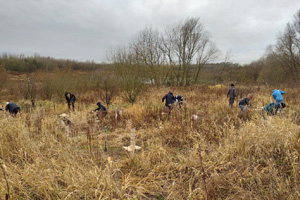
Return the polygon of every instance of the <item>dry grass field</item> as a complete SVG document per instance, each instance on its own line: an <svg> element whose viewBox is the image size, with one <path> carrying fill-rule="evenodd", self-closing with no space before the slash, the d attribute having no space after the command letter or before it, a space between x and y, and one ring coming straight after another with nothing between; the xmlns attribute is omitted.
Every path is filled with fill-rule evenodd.
<svg viewBox="0 0 300 200"><path fill-rule="evenodd" d="M37 101L35 109L22 109L25 101L14 102L21 105L21 111L16 118L0 113L0 156L1 160L0 177L0 199L72 199L229 199L300 199L300 118L299 93L297 89L287 88L279 88L286 92L284 97L287 107L274 117L262 118L259 108L273 101L271 95L274 88L237 86L239 100L249 93L253 94L252 105L247 114L241 115L237 104L230 110L226 96L228 86L192 86L185 88L171 88L173 93L184 95L184 104L181 110L173 110L170 119L164 114L164 104L160 101L170 88L150 88L138 102L132 105L118 100L109 108L107 117L99 119L90 111L96 108L96 103L76 102L75 113L70 113L68 119L72 122L68 130L60 124L60 114L68 112L66 103L56 103L48 101ZM122 147L130 145L132 134L135 134L135 143L143 149L132 152L127 151ZM118 121L115 117L117 109L122 109L123 115ZM107 151L105 151L105 129L107 134ZM199 117L195 120L191 118L195 114ZM1 105L5 104L6 100L1 100Z"/></svg>

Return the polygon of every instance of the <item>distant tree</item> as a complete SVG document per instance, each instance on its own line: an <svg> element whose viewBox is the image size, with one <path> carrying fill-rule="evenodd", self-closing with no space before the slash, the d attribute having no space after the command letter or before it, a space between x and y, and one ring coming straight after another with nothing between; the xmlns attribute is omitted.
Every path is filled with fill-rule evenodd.
<svg viewBox="0 0 300 200"><path fill-rule="evenodd" d="M132 48L119 48L111 52L110 58L114 66L114 71L120 92L123 94L123 98L130 103L133 104L136 102L138 97L143 90L147 80L145 74L145 66L141 66L138 62L136 55Z"/></svg>
<svg viewBox="0 0 300 200"><path fill-rule="evenodd" d="M204 29L198 18L188 18L184 22L169 28L167 28L163 37L163 50L167 58L169 65L175 66L175 72L178 83L182 85L188 85L193 81L194 83L197 82L201 68L207 63L217 58L219 51L216 46L209 38L208 33ZM194 71L190 71L194 65L196 67ZM191 77L191 73L193 74Z"/></svg>
<svg viewBox="0 0 300 200"><path fill-rule="evenodd" d="M97 90L101 100L106 103L107 108L109 108L109 106L114 100L118 92L118 78L114 75L107 75L103 76L103 74L99 74L101 75L96 77L98 77L96 84Z"/></svg>
<svg viewBox="0 0 300 200"><path fill-rule="evenodd" d="M40 93L42 98L45 100L48 99L46 100L51 100L53 96L54 92L54 85L53 78L53 74L47 73L46 73L44 78L41 83L41 89Z"/></svg>
<svg viewBox="0 0 300 200"><path fill-rule="evenodd" d="M115 66L122 65L122 64L131 65L137 64L136 58L134 56L133 50L129 47L120 47L111 51L108 56L109 61Z"/></svg>
<svg viewBox="0 0 300 200"><path fill-rule="evenodd" d="M300 62L300 10L298 10L298 11L294 16L294 20L290 23L288 23L284 31L284 32L279 35L277 40L277 44L269 49L269 55L271 54L275 55L272 57L277 60L277 61L283 69L286 74L295 80L299 80Z"/></svg>
<svg viewBox="0 0 300 200"><path fill-rule="evenodd" d="M221 68L217 74L216 72L214 79L218 82L222 82L222 80L223 82L222 77L226 71L230 66L233 66L233 63L230 62L230 57L231 59L232 55L230 51L228 52L227 52L224 58L224 61L219 64Z"/></svg>
<svg viewBox="0 0 300 200"><path fill-rule="evenodd" d="M5 65L0 65L0 92L1 90L1 89L7 80L8 75L6 70L4 66Z"/></svg>
<svg viewBox="0 0 300 200"><path fill-rule="evenodd" d="M259 60L257 64L261 66L260 68L259 75L257 81L259 83L260 83L264 84L268 86L274 84L283 83L281 82L286 82L286 74L281 66L281 65L277 60L276 56L273 54L271 54L266 57Z"/></svg>
<svg viewBox="0 0 300 200"><path fill-rule="evenodd" d="M124 66L120 67L117 71L117 73L119 76L119 83L121 91L125 100L132 104L134 104L137 100L138 96L140 95L144 88L145 84L145 80L144 80L139 66L135 65L130 65L132 66Z"/></svg>
<svg viewBox="0 0 300 200"><path fill-rule="evenodd" d="M37 93L37 85L36 80L34 76L28 76L23 82L21 89L23 94L24 99L29 99L31 102L33 108L35 106L35 102Z"/></svg>
<svg viewBox="0 0 300 200"><path fill-rule="evenodd" d="M74 91L75 86L74 88L75 83L77 84L73 73L71 68L69 67L62 70L58 69L56 69L51 77L52 81L53 92L55 99L59 101L63 99L64 101L64 96L65 92L70 92L74 94L77 97Z"/></svg>
<svg viewBox="0 0 300 200"><path fill-rule="evenodd" d="M149 75L149 82L152 84L157 84L157 85L161 84L164 78L162 74L162 67L165 60L165 55L161 47L161 38L159 32L154 30L150 27L146 27L146 28L139 32L133 40L130 45L132 49L136 59L136 63L141 65L145 65L147 68L146 68Z"/></svg>

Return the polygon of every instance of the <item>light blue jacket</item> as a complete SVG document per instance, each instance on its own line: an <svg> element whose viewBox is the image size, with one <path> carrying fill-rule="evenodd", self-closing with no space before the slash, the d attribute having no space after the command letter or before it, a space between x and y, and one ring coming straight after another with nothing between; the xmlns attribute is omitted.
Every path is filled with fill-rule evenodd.
<svg viewBox="0 0 300 200"><path fill-rule="evenodd" d="M282 101L283 101L283 99L282 94L286 94L285 93L284 91L274 89L272 94L273 98L277 101L275 102Z"/></svg>

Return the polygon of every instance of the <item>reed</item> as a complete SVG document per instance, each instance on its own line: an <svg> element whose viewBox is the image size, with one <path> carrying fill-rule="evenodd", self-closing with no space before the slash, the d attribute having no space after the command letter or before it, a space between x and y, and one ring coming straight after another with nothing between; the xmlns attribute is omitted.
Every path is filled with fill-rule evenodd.
<svg viewBox="0 0 300 200"><path fill-rule="evenodd" d="M170 119L162 114L165 105L160 100L171 88L150 88L148 93L135 104L124 104L112 105L104 119L97 118L90 111L94 103L78 102L78 111L69 114L70 126L68 135L61 124L59 115L67 111L67 105L60 103L46 103L37 109L23 111L15 117L0 114L0 152L1 164L6 166L0 175L0 198L19 199L300 199L300 163L299 157L300 149L300 124L297 116L300 110L297 91L291 88L286 89L286 99L287 107L275 117L262 118L260 111L255 108L264 106L271 101L271 89L262 87L246 89L253 94L253 106L246 115L241 115L237 105L230 109L226 96L227 88L223 86L214 87L194 86L189 88L172 88L173 93L184 95L184 104L181 110L172 110ZM143 148L133 153L125 151L123 146L129 146L133 128L135 136L135 144ZM122 119L115 119L116 109L122 109ZM105 152L105 137L108 141ZM195 113L199 118L192 118Z"/></svg>

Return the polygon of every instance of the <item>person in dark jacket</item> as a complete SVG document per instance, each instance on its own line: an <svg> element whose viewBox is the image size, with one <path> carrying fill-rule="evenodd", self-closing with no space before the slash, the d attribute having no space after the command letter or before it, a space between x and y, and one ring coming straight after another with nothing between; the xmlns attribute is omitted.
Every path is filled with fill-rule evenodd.
<svg viewBox="0 0 300 200"><path fill-rule="evenodd" d="M107 108L106 110L105 106L103 106L99 101L96 105L99 107L93 111L96 112L101 113L101 116L104 117L107 115Z"/></svg>
<svg viewBox="0 0 300 200"><path fill-rule="evenodd" d="M183 103L183 99L182 95L176 95L175 98L178 103L179 107L180 109Z"/></svg>
<svg viewBox="0 0 300 200"><path fill-rule="evenodd" d="M262 109L262 113L264 114L264 112L267 112L267 114L272 116L273 114L273 116L276 115L278 110L283 108L286 107L285 103L281 102L283 103L276 103L272 102L274 103L270 103L267 105Z"/></svg>
<svg viewBox="0 0 300 200"><path fill-rule="evenodd" d="M164 102L164 100L166 100L165 105L166 107L171 108L170 105L174 103L176 101L175 97L174 97L172 92L170 90L169 93L168 93L162 98L162 102Z"/></svg>
<svg viewBox="0 0 300 200"><path fill-rule="evenodd" d="M252 99L252 95L250 94L248 94L248 96L240 101L239 104L240 109L241 107L241 112L244 113L246 111L247 107L247 106L251 106L250 101Z"/></svg>
<svg viewBox="0 0 300 200"><path fill-rule="evenodd" d="M68 108L70 111L70 105L72 102L72 108L74 113L74 106L76 99L75 95L71 94L73 93L67 92L66 91L65 96L66 100L68 104Z"/></svg>
<svg viewBox="0 0 300 200"><path fill-rule="evenodd" d="M5 112L9 111L12 116L16 116L17 113L20 112L20 107L14 103L10 103L8 101L5 108Z"/></svg>
<svg viewBox="0 0 300 200"><path fill-rule="evenodd" d="M233 105L233 104L236 97L237 97L236 90L233 83L232 82L231 86L228 91L227 96L229 99L229 104L232 109Z"/></svg>
<svg viewBox="0 0 300 200"><path fill-rule="evenodd" d="M165 104L167 113L168 113L169 118L170 116L170 114L173 107L171 106L175 101L176 103L176 101L175 97L174 97L172 92L170 90L169 93L168 93L162 98L162 102L164 102L164 100L166 100Z"/></svg>

